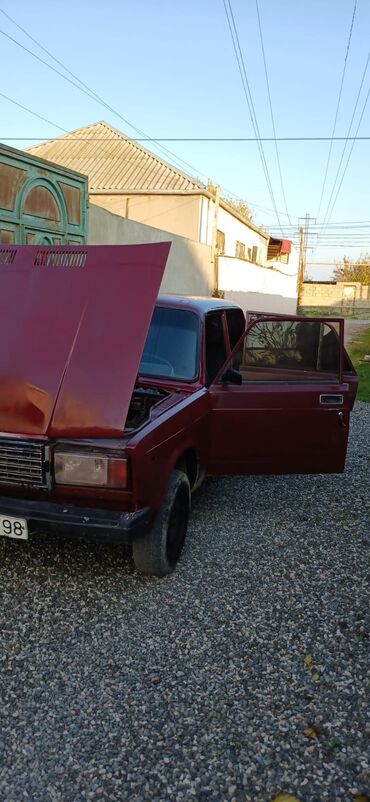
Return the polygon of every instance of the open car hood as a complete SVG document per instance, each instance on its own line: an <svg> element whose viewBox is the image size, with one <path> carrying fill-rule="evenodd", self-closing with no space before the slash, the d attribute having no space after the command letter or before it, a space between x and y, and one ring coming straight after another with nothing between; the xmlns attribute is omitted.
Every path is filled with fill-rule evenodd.
<svg viewBox="0 0 370 802"><path fill-rule="evenodd" d="M117 437L122 435L146 337L170 248L170 242L128 246L0 246L0 432L38 436L99 437Z"/></svg>

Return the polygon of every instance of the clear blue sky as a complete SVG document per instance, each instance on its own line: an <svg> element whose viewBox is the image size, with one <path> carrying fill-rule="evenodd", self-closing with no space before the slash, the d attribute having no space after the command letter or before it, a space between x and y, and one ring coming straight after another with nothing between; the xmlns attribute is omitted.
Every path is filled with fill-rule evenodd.
<svg viewBox="0 0 370 802"><path fill-rule="evenodd" d="M254 136L222 0L136 0L76 1L0 0L0 7L127 120L152 137L244 137ZM258 0L277 136L331 136L355 0ZM102 119L134 137L134 130L114 113L102 107L0 34L0 91L68 131ZM192 166L194 175L218 183L251 204L256 224L278 227L256 143L196 143L172 142L164 145ZM291 142L278 144L288 210L293 224L308 211L313 217L317 216L330 142ZM255 0L231 0L261 136L272 136L272 131ZM370 2L358 0L335 135L346 136L370 47ZM370 141L358 141L355 146L330 222L369 221ZM34 137L51 138L60 134L57 127L37 119L0 97L0 140L21 148L31 144ZM347 229L326 231L319 248L308 257L330 261L346 254L354 258L370 248L370 224L361 233ZM264 149L277 209L285 212L274 143L265 143ZM334 142L319 222L325 214L344 143ZM49 62L49 58L1 13L0 29ZM354 134L370 86L370 65L361 93L353 127ZM370 98L358 134L370 136ZM310 268L310 277L329 278L330 270ZM288 223L286 214L279 215L284 227ZM155 145L146 142L146 147L159 152Z"/></svg>

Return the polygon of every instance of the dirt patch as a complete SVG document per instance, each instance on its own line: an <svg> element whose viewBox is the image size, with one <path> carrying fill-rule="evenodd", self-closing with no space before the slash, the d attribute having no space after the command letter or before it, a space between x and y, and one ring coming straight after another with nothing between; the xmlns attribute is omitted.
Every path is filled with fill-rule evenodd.
<svg viewBox="0 0 370 802"><path fill-rule="evenodd" d="M344 342L345 346L359 337L366 329L370 327L370 320L357 320L345 319L344 338Z"/></svg>

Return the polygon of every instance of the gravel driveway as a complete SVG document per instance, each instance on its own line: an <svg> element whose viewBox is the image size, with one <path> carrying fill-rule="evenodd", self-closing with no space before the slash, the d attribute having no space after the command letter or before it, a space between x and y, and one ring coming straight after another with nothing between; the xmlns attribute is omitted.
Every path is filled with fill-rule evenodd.
<svg viewBox="0 0 370 802"><path fill-rule="evenodd" d="M120 548L77 544L41 536L25 544L4 541L0 543L1 640L1 742L0 799L9 802L83 802L87 800L122 802L196 800L268 802L280 792L295 794L301 802L349 802L358 794L370 793L368 746L370 732L369 613L370 490L369 453L370 405L358 404L354 415L349 456L345 476L216 479L208 481L196 496L186 551L175 575L158 581L137 576L128 555Z"/></svg>

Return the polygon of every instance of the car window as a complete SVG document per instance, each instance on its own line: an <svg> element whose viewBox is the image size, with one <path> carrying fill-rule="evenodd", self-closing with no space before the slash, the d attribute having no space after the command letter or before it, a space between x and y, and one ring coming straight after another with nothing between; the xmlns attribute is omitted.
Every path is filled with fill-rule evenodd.
<svg viewBox="0 0 370 802"><path fill-rule="evenodd" d="M231 351L233 349L238 341L241 337L245 329L246 325L246 321L243 313L241 309L230 309L226 312L228 331Z"/></svg>
<svg viewBox="0 0 370 802"><path fill-rule="evenodd" d="M210 313L206 316L205 327L205 345L206 365L207 383L211 383L222 366L226 362L227 354L224 333L222 323L222 312Z"/></svg>
<svg viewBox="0 0 370 802"><path fill-rule="evenodd" d="M323 376L330 377L334 381L338 380L340 356L340 344L335 325L319 322L286 320L257 321L244 339L243 348L234 353L229 366L240 371L243 383L259 381L289 381L322 380Z"/></svg>
<svg viewBox="0 0 370 802"><path fill-rule="evenodd" d="M199 333L199 321L197 315L190 311L157 306L154 310L139 369L139 374L149 376L164 377L188 381L195 379L198 374Z"/></svg>

